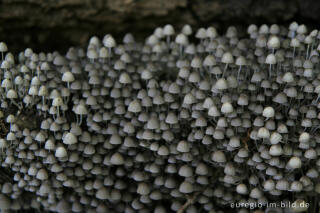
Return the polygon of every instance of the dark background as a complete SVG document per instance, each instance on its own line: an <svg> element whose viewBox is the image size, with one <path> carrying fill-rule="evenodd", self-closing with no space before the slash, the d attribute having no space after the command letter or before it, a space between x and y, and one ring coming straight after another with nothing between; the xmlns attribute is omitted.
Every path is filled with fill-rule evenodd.
<svg viewBox="0 0 320 213"><path fill-rule="evenodd" d="M146 36L153 32L154 28L170 23L179 29L186 23L195 27L202 27L215 26L221 34L230 25L235 25L243 34L248 25L252 23L259 25L264 24L281 24L286 26L293 21L306 24L311 29L319 27L320 13L320 1L310 0L189 0L4 0L0 1L0 41L5 41L8 45L10 51L16 53L29 47L38 52L43 51L47 52L56 50L63 53L71 46L85 46L90 36L96 35L101 37L108 33L112 34L119 42L127 31L133 33L137 40L142 40Z"/></svg>

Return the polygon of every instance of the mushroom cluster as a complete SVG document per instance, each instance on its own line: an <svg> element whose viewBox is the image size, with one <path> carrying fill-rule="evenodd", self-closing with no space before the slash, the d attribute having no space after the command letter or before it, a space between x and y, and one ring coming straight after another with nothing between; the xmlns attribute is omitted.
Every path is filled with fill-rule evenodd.
<svg viewBox="0 0 320 213"><path fill-rule="evenodd" d="M100 40L96 35L90 39L87 49L71 47L64 56L57 52L49 53L35 53L29 47L15 58L9 51L5 43L0 43L1 61L0 80L1 116L0 129L1 172L0 179L0 212L7 212L33 208L44 212L75 213L136 212L145 213L184 212L188 213L205 212L227 212L236 203L241 206L235 211L245 213L251 211L245 204L259 203L256 212L265 211L272 212L267 203L281 201L312 204L314 209L318 207L320 160L320 112L320 76L319 53L320 33L316 30L309 32L305 26L294 22L287 28L276 25L249 25L247 38L240 38L235 27L229 27L224 35L219 35L214 27L202 28L195 31L187 24L178 33L170 24L158 28L142 43L136 42L132 34L126 34L120 45L109 33ZM299 205L274 208L278 212L300 212L307 209Z"/></svg>

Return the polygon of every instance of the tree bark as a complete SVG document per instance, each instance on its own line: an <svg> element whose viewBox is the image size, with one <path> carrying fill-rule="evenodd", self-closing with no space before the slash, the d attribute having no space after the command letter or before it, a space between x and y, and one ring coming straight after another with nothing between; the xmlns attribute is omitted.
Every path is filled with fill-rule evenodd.
<svg viewBox="0 0 320 213"><path fill-rule="evenodd" d="M29 46L36 51L64 51L71 46L84 46L90 37L96 35L101 37L108 33L112 34L120 41L126 32L132 32L140 41L147 35L153 32L154 28L169 23L179 28L188 23L195 27L214 25L222 34L228 25L233 25L240 27L240 31L245 32L245 28L251 23L262 24L270 24L275 23L288 25L293 20L304 22L313 28L318 26L320 2L311 0L295 0L291 1L285 0L2 0L0 4L0 41L5 41L13 52L22 51Z"/></svg>

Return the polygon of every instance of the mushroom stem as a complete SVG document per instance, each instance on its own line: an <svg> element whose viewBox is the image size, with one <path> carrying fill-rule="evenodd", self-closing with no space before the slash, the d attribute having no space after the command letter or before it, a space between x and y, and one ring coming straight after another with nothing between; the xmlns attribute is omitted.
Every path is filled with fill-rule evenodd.
<svg viewBox="0 0 320 213"><path fill-rule="evenodd" d="M181 59L183 56L183 45L180 45L179 50L179 54Z"/></svg>
<svg viewBox="0 0 320 213"><path fill-rule="evenodd" d="M223 73L222 78L224 78L225 73L228 67L228 63L226 63Z"/></svg>
<svg viewBox="0 0 320 213"><path fill-rule="evenodd" d="M10 103L15 105L20 111L23 107L21 103L19 104L16 102L14 101L16 100L10 99L12 101Z"/></svg>
<svg viewBox="0 0 320 213"><path fill-rule="evenodd" d="M170 36L168 36L170 35L166 36L166 40L168 47L169 50L170 48Z"/></svg>
<svg viewBox="0 0 320 213"><path fill-rule="evenodd" d="M240 80L239 77L240 79L240 74L242 66L240 65L239 69L238 70L237 78L238 82Z"/></svg>
<svg viewBox="0 0 320 213"><path fill-rule="evenodd" d="M272 77L272 64L270 64L269 67L269 79L273 78Z"/></svg>
<svg viewBox="0 0 320 213"><path fill-rule="evenodd" d="M79 127L82 123L82 114L80 114L80 116Z"/></svg>
<svg viewBox="0 0 320 213"><path fill-rule="evenodd" d="M193 204L197 197L200 193L201 192L196 192L194 195L190 196L188 196L187 201L181 206L177 212L178 213L183 213L189 206Z"/></svg>

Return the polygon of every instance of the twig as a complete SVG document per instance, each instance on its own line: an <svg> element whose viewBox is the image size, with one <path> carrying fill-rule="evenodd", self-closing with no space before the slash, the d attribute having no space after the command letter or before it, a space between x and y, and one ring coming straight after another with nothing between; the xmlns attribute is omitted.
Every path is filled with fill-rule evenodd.
<svg viewBox="0 0 320 213"><path fill-rule="evenodd" d="M200 193L201 192L197 192L192 195L194 196L188 196L188 199L187 200L180 208L177 212L178 213L183 213L189 206L193 204L195 200Z"/></svg>

